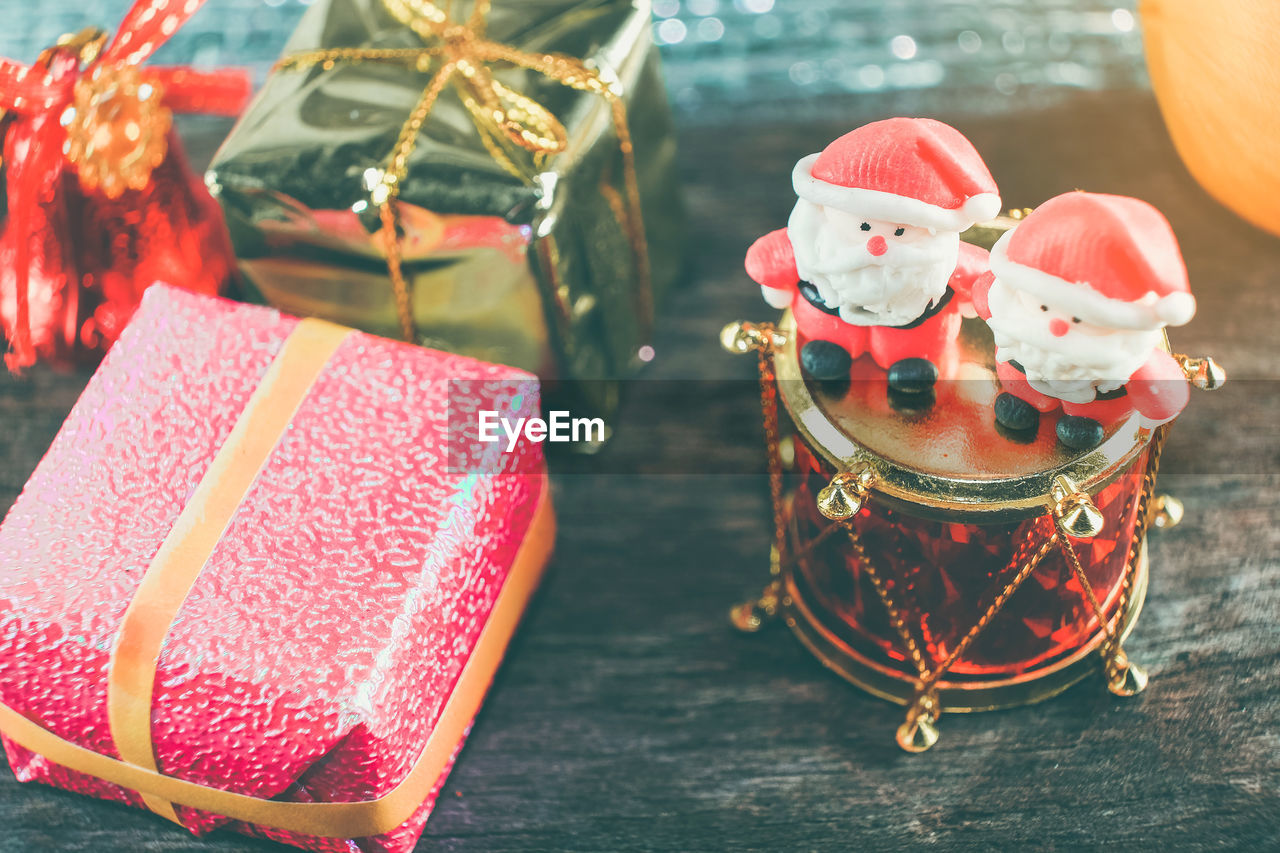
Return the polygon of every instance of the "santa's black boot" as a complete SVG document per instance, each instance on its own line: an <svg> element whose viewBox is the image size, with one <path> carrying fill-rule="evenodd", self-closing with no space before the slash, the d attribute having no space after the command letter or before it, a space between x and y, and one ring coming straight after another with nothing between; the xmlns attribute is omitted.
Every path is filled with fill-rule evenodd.
<svg viewBox="0 0 1280 853"><path fill-rule="evenodd" d="M1005 392L1000 394L996 399L994 405L995 420L998 424L1006 429L1016 432L1023 432L1033 430L1038 424L1040 413L1034 406L1010 393Z"/></svg>
<svg viewBox="0 0 1280 853"><path fill-rule="evenodd" d="M1104 436L1104 429L1098 421L1087 417L1068 415L1063 415L1059 420L1056 426L1056 430L1059 441L1065 446L1074 450L1090 450L1100 444Z"/></svg>
<svg viewBox="0 0 1280 853"><path fill-rule="evenodd" d="M920 394L932 389L938 378L938 369L930 360L922 358L906 358L893 363L888 370L887 381L890 390L900 394Z"/></svg>
<svg viewBox="0 0 1280 853"><path fill-rule="evenodd" d="M852 358L846 350L837 344L828 341L814 340L804 344L801 351L801 364L807 374L820 381L847 379L852 365Z"/></svg>

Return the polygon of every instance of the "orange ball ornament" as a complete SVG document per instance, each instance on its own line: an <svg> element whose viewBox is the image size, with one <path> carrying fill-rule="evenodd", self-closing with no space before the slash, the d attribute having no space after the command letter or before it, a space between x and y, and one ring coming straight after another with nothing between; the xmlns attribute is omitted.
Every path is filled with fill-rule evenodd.
<svg viewBox="0 0 1280 853"><path fill-rule="evenodd" d="M1147 60L1152 84L1175 147L1192 174L1211 195L1251 223L1280 236L1280 48L1280 3L1275 0L1240 0L1208 4L1198 0L1140 0L1139 9L1144 29Z"/></svg>

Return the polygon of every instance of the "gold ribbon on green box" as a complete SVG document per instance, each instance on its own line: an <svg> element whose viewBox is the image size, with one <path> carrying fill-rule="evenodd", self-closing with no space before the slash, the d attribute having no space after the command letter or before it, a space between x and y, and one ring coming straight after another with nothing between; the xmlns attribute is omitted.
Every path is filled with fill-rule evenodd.
<svg viewBox="0 0 1280 853"><path fill-rule="evenodd" d="M649 354L655 300L677 273L681 218L674 175L674 140L649 31L648 4L605 0L475 1L465 16L426 0L321 0L304 18L263 91L216 156L208 179L224 204L246 277L265 300L281 308L533 370L546 379L617 380L629 375ZM609 381L584 383L587 408L608 413L617 390Z"/></svg>

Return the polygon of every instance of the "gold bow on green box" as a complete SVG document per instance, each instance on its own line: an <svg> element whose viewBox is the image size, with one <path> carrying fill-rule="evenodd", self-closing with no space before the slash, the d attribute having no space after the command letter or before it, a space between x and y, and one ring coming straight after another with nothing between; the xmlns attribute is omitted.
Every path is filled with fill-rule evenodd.
<svg viewBox="0 0 1280 853"><path fill-rule="evenodd" d="M674 141L655 51L650 44L648 3L617 0L508 0L445 4L414 0L320 0L305 16L264 88L214 159L208 178L225 209L250 292L285 310L529 369L548 379L572 380L576 406L607 414L616 403L616 385L650 357L655 303L678 273L682 218L674 172Z"/></svg>

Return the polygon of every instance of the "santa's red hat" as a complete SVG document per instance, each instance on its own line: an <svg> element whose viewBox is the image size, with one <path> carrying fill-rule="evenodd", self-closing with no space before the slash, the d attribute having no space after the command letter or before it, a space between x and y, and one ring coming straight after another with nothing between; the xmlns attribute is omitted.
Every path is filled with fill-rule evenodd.
<svg viewBox="0 0 1280 853"><path fill-rule="evenodd" d="M825 207L832 207L872 219L958 232L999 214L1001 204L995 181L972 144L954 128L937 120L918 118L894 118L867 124L833 141L822 152L800 159L793 172L793 184L798 197Z"/></svg>
<svg viewBox="0 0 1280 853"><path fill-rule="evenodd" d="M1042 204L996 243L990 255L990 268L1000 281L1041 298L1045 303L1099 326L1116 329L1149 330L1186 324L1195 314L1195 301L1189 290L1188 275L1174 233L1164 216L1150 204L1134 198L1077 191L1060 195Z"/></svg>

